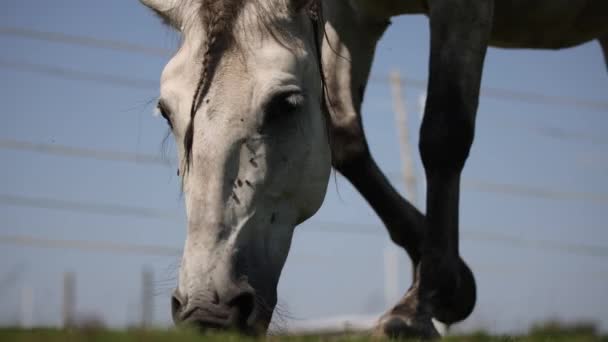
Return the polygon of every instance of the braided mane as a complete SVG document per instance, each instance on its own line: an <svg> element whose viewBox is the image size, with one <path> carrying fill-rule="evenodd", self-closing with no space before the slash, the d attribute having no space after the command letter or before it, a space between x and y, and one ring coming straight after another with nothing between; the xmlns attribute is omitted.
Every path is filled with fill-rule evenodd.
<svg viewBox="0 0 608 342"><path fill-rule="evenodd" d="M190 164L194 127L194 118L197 111L210 86L219 57L224 50L229 46L231 37L229 33L232 26L244 4L244 0L202 0L200 12L206 34L201 72L192 102L190 115L191 119L186 131L184 140L185 156L185 169L187 170Z"/></svg>

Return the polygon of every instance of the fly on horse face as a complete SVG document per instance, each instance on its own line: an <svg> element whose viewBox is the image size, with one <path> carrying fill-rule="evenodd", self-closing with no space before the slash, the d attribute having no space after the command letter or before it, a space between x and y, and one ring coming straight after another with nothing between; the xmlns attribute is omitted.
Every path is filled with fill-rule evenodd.
<svg viewBox="0 0 608 342"><path fill-rule="evenodd" d="M414 282L400 302L379 319L375 332L383 336L437 337L431 318L450 324L463 320L472 312L477 297L474 276L460 256L458 225L460 175L472 145L484 57L488 46L559 49L598 38L608 63L608 3L604 0L326 0L140 0L182 34L182 45L162 72L159 109L168 122L177 143L188 221L187 233L178 286L171 301L175 323L189 323L204 328L225 328L260 334L266 330L276 303L277 283L290 246L294 227L314 214L323 201L332 165L358 189L385 224L392 240L409 254L414 268ZM427 180L426 214L422 214L395 190L372 159L361 124L361 104L377 42L388 27L392 16L420 12L429 16L431 41L428 93L419 146Z"/></svg>

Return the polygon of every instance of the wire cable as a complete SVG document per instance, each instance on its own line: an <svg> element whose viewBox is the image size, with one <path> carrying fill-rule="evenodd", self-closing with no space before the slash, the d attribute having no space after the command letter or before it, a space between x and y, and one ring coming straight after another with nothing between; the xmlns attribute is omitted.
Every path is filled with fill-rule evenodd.
<svg viewBox="0 0 608 342"><path fill-rule="evenodd" d="M72 201L44 198L34 198L30 197L0 194L0 204L14 206L56 210L62 210L79 213L113 216L127 216L140 218L168 220L179 223L180 216L172 212L149 208L90 202ZM520 247L529 247L546 250L564 252L572 254L595 256L608 256L608 247L586 244L577 244L564 242L544 240L531 240L498 233L488 232L481 230L473 230L464 228L461 234L463 239L489 241L509 244ZM382 236L383 232L382 225L314 220L305 223L305 229L313 228L315 232L345 234L358 234Z"/></svg>
<svg viewBox="0 0 608 342"><path fill-rule="evenodd" d="M117 51L143 54L153 56L162 57L166 57L171 54L171 50L116 40L103 39L87 36L37 30L27 28L11 27L0 27L0 35L42 41L88 47Z"/></svg>
<svg viewBox="0 0 608 342"><path fill-rule="evenodd" d="M4 139L0 138L0 149L39 153L48 155L106 161L128 162L136 164L153 165L168 166L172 165L172 161L165 159L153 154L147 154L109 150L95 149L57 144L43 143L37 143L11 139Z"/></svg>
<svg viewBox="0 0 608 342"><path fill-rule="evenodd" d="M64 145L43 143L36 143L11 139L4 139L0 138L0 149L32 152L50 155L90 159L105 161L129 162L129 163L150 165L167 166L174 164L172 160L166 160L152 154L146 154L76 147ZM603 204L608 202L608 194L556 190L524 185L489 182L471 179L463 179L462 184L464 189L481 192L502 194L542 198L556 200L579 200ZM392 182L402 182L401 176L396 172L388 172L387 175Z"/></svg>
<svg viewBox="0 0 608 342"><path fill-rule="evenodd" d="M75 81L84 81L98 84L120 86L136 89L145 90L156 90L160 87L158 81L130 78L101 73L75 70L74 69L26 62L22 61L12 61L0 58L0 68L43 74L63 79Z"/></svg>
<svg viewBox="0 0 608 342"><path fill-rule="evenodd" d="M17 246L50 248L63 249L75 249L83 251L92 251L118 253L145 255L177 257L183 252L180 248L156 245L147 245L123 243L95 241L79 240L63 240L51 239L22 235L0 235L0 244Z"/></svg>
<svg viewBox="0 0 608 342"><path fill-rule="evenodd" d="M165 57L170 55L171 50L139 44L117 40L105 39L81 35L68 34L64 33L5 26L0 28L0 35L16 37L22 39L29 39L103 49L117 51L136 53L147 55ZM573 97L549 95L535 92L527 92L491 87L482 87L480 95L483 97L493 98L508 101L514 101L526 103L559 106L567 106L588 109L598 111L604 111L608 110L608 102L599 100L583 99ZM407 86L426 90L427 84L425 80L406 78L404 80ZM372 75L369 81L389 85L389 77L385 75Z"/></svg>

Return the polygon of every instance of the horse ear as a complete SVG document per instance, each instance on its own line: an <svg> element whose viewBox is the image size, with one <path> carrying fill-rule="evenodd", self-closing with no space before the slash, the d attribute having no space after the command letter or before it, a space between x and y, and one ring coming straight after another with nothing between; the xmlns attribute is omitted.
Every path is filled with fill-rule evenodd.
<svg viewBox="0 0 608 342"><path fill-rule="evenodd" d="M182 17L180 9L180 4L183 0L140 0L141 3L151 9L155 12L168 24L178 30L181 30L182 22Z"/></svg>

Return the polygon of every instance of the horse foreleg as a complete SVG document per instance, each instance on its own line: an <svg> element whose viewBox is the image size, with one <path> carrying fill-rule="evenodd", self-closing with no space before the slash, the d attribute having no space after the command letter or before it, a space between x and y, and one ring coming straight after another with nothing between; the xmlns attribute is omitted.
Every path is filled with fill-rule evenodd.
<svg viewBox="0 0 608 342"><path fill-rule="evenodd" d="M421 245L421 258L417 268L416 282L398 305L383 317L378 328L379 333L391 336L433 337L437 335L430 318L440 315L441 308L454 301L469 301L467 315L472 311L475 301L475 288L467 292L462 283L473 280L463 278L462 265L460 261L458 223L460 175L468 155L473 140L475 121L483 63L489 37L493 12L493 2L472 0L429 0L431 38L430 67L428 93L425 114L421 128L420 151L427 179L427 203L426 228ZM447 321L465 317L442 317Z"/></svg>
<svg viewBox="0 0 608 342"><path fill-rule="evenodd" d="M346 110L347 106L338 106L339 110L332 111L332 148L334 156L333 161L335 168L350 181L366 200L383 222L393 242L404 248L410 257L415 271L421 257L421 248L426 224L424 215L408 201L400 195L387 179L374 160L370 152L362 126L360 112L353 108ZM432 316L439 320L448 324L464 319L470 314L475 300L475 283L472 273L462 259L458 258L459 287L455 289L450 288L448 293L440 297L450 299L443 301L436 306ZM414 272L414 284L417 284L417 276Z"/></svg>
<svg viewBox="0 0 608 342"><path fill-rule="evenodd" d="M380 169L371 155L361 124L361 118L358 112L353 112L346 114L351 117L347 120L338 120L332 123L332 146L334 151L334 167L352 183L370 205L385 225L393 242L404 248L410 257L414 266L419 262L421 253L420 248L425 222L424 215L415 207L398 193Z"/></svg>
<svg viewBox="0 0 608 342"><path fill-rule="evenodd" d="M390 23L389 18L379 18L357 12L347 1L332 3L324 9L327 21L323 52L323 63L326 70L326 83L329 94L332 161L334 168L346 177L365 198L385 224L393 241L404 248L410 256L416 265L420 258L420 244L425 217L412 205L399 195L380 170L370 154L367 142L364 134L360 115L364 92L373 58L376 44Z"/></svg>

